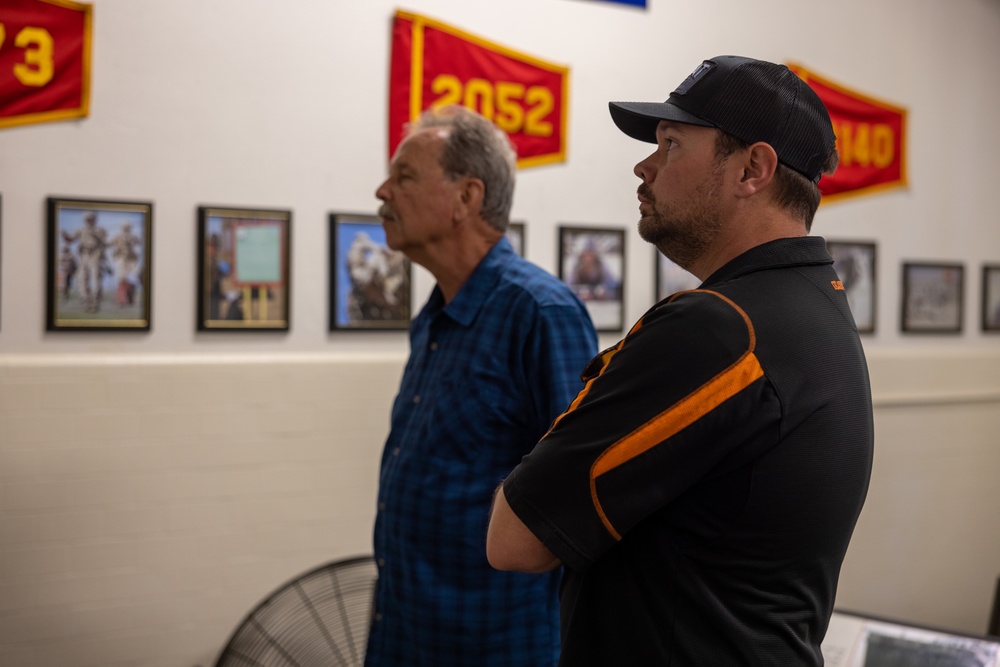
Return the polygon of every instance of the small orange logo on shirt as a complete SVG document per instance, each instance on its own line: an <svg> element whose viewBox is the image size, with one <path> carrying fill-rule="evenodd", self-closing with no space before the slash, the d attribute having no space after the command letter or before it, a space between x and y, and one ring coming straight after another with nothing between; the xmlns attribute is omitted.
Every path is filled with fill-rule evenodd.
<svg viewBox="0 0 1000 667"><path fill-rule="evenodd" d="M840 291L844 291L845 289L844 285L843 285L842 281L838 280L832 280L831 283L834 289Z"/></svg>

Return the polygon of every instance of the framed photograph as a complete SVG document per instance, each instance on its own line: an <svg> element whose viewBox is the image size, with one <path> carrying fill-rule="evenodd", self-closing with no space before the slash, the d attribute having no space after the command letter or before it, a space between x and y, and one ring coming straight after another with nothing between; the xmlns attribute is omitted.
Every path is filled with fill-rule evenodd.
<svg viewBox="0 0 1000 667"><path fill-rule="evenodd" d="M526 248L525 225L523 222L510 222L506 232L506 236L516 253L521 257L526 257Z"/></svg>
<svg viewBox="0 0 1000 667"><path fill-rule="evenodd" d="M46 318L48 331L149 331L151 324L151 280L152 202L114 201L48 197L47 202L47 299Z"/></svg>
<svg viewBox="0 0 1000 667"><path fill-rule="evenodd" d="M624 230L620 229L559 226L559 277L570 286L585 304L597 330L605 332L617 332L622 330L624 323Z"/></svg>
<svg viewBox="0 0 1000 667"><path fill-rule="evenodd" d="M902 313L901 328L903 332L957 333L962 331L964 267L960 264L912 263L903 263Z"/></svg>
<svg viewBox="0 0 1000 667"><path fill-rule="evenodd" d="M1000 332L1000 265L984 265L982 272L982 330L989 332ZM1000 591L997 598L1000 599ZM997 585L1000 586L1000 580Z"/></svg>
<svg viewBox="0 0 1000 667"><path fill-rule="evenodd" d="M876 244L872 242L850 241L827 241L827 248L834 261L834 268L844 286L849 305L860 333L873 333L875 329L876 307Z"/></svg>
<svg viewBox="0 0 1000 667"><path fill-rule="evenodd" d="M291 215L290 210L250 209L201 206L198 210L198 259L197 330L202 331L288 331L290 324L290 249Z"/></svg>
<svg viewBox="0 0 1000 667"><path fill-rule="evenodd" d="M391 250L386 244L385 231L378 217L370 215L330 213L330 274L331 278L330 299L330 330L371 329L408 329L411 317L411 263L402 253Z"/></svg>
<svg viewBox="0 0 1000 667"><path fill-rule="evenodd" d="M678 265L654 248L656 256L655 274L656 300L660 301L678 292L695 289L701 285L701 280Z"/></svg>

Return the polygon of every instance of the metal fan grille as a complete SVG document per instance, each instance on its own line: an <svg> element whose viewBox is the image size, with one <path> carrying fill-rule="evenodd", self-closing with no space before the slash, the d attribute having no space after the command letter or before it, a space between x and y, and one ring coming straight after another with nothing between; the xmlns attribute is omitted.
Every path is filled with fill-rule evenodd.
<svg viewBox="0 0 1000 667"><path fill-rule="evenodd" d="M319 667L336 666L351 667L363 664L370 621L373 593L377 572L372 556L365 556L333 562L306 573L279 588L253 610L237 628L216 663L216 667Z"/></svg>

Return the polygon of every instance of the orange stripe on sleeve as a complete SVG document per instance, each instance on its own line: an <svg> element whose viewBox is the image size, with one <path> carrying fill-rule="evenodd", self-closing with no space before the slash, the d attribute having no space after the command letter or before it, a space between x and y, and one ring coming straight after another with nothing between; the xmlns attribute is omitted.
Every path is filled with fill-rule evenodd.
<svg viewBox="0 0 1000 667"><path fill-rule="evenodd" d="M752 324L744 311L727 298L719 294L705 290L725 301L741 315L747 326L750 337L749 349L739 360L683 399L613 444L598 457L591 469L590 482L592 501L602 522L616 541L622 537L615 529L606 515L598 497L596 486L597 478L650 450L697 421L764 375L763 369L753 351L756 341Z"/></svg>
<svg viewBox="0 0 1000 667"><path fill-rule="evenodd" d="M604 525L617 541L621 538L604 513L596 489L597 478L650 450L690 425L763 376L763 371L755 355L749 353L734 365L702 387L613 445L596 460L591 471L591 492L593 503Z"/></svg>
<svg viewBox="0 0 1000 667"><path fill-rule="evenodd" d="M597 459L592 470L592 477L598 477L644 453L664 440L669 438L710 412L723 402L751 384L763 375L763 371L755 355L747 354L741 360L705 385L612 446Z"/></svg>

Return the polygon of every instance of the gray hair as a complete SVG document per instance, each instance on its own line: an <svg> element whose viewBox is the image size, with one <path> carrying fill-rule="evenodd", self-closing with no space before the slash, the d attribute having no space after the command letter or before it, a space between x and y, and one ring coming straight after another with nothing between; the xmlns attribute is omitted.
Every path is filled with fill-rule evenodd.
<svg viewBox="0 0 1000 667"><path fill-rule="evenodd" d="M479 114L462 106L453 105L437 109L427 109L409 128L410 132L438 127L449 129L442 152L441 165L448 178L474 177L484 183L484 193L481 217L498 231L507 230L512 204L516 170L516 152L507 135L487 119Z"/></svg>

